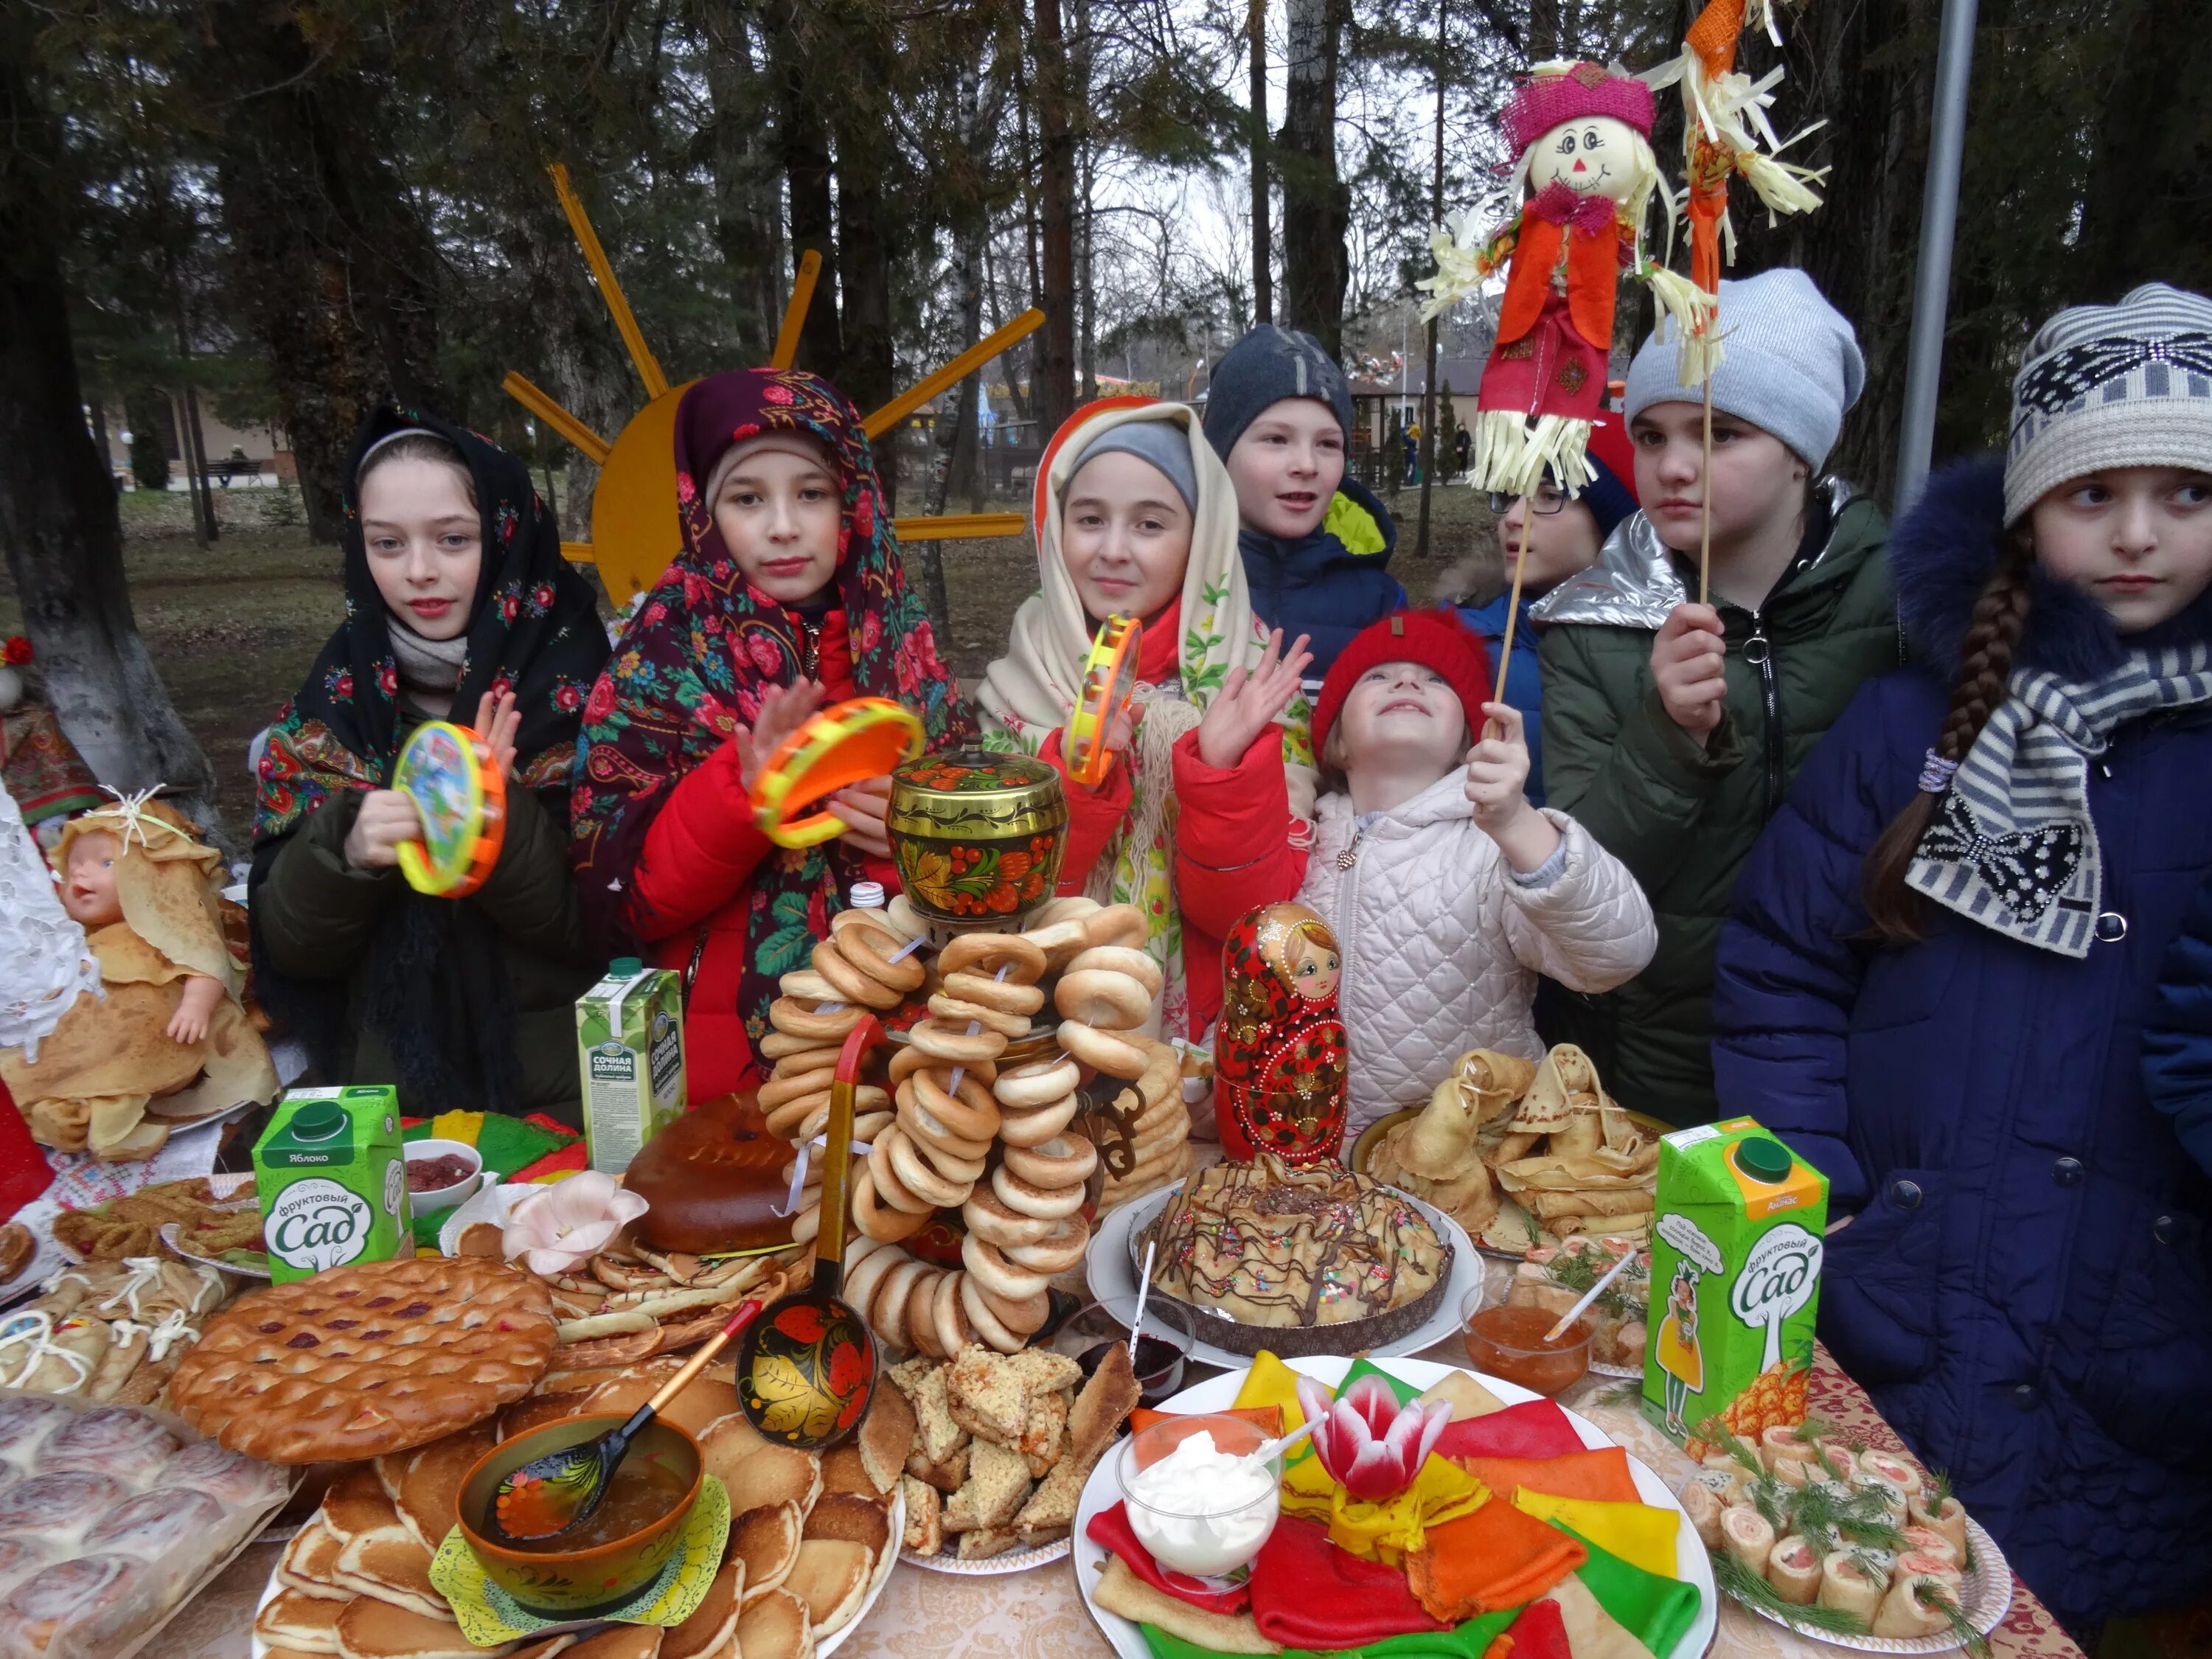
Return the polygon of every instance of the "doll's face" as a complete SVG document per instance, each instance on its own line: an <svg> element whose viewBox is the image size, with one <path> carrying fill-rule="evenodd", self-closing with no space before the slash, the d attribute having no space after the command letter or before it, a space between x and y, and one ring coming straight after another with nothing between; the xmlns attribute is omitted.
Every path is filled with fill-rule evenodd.
<svg viewBox="0 0 2212 1659"><path fill-rule="evenodd" d="M1618 202L1628 197L1635 178L1637 133L1627 124L1609 117L1588 117L1556 127L1537 141L1529 152L1528 185L1532 192L1540 192L1553 181L1562 182L1580 195L1600 195Z"/></svg>
<svg viewBox="0 0 2212 1659"><path fill-rule="evenodd" d="M1193 516L1173 483L1153 465L1127 452L1109 451L1085 462L1067 482L1063 497L1060 538L1062 557L1087 616L1098 622L1116 612L1140 618L1152 616L1181 592L1191 548Z"/></svg>
<svg viewBox="0 0 2212 1659"><path fill-rule="evenodd" d="M779 604L799 604L811 600L830 586L836 570L843 516L842 484L826 449L816 440L797 434L775 432L742 442L716 482L712 512L725 547L752 586Z"/></svg>
<svg viewBox="0 0 2212 1659"><path fill-rule="evenodd" d="M2114 467L2069 480L2036 501L2030 519L2037 556L2051 575L2083 589L2106 611L2121 634L2138 633L2166 621L2194 603L2212 584L2212 476L2178 467Z"/></svg>
<svg viewBox="0 0 2212 1659"><path fill-rule="evenodd" d="M453 463L415 456L400 456L374 465L359 485L359 507L370 573L386 608L401 623L428 641L452 640L465 632L471 621L482 559L481 516L471 495L468 472Z"/></svg>
<svg viewBox="0 0 2212 1659"><path fill-rule="evenodd" d="M1316 938L1304 927L1294 931L1284 953L1290 987L1303 1001L1322 1004L1334 998L1340 978L1340 957L1336 951Z"/></svg>
<svg viewBox="0 0 2212 1659"><path fill-rule="evenodd" d="M80 835L72 840L66 860L60 896L66 914L88 929L107 927L123 920L117 889L115 866L122 851L116 836L102 830Z"/></svg>
<svg viewBox="0 0 2212 1659"><path fill-rule="evenodd" d="M1292 540L1310 535L1320 527L1346 471L1345 435L1330 405L1313 398L1289 398L1268 405L1238 437L1224 462L1236 492L1242 523L1270 536Z"/></svg>

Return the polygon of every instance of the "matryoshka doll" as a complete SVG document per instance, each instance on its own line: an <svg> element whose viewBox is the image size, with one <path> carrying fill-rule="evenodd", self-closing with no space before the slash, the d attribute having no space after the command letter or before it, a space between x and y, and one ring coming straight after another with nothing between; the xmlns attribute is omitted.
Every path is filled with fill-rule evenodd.
<svg viewBox="0 0 2212 1659"><path fill-rule="evenodd" d="M1302 904L1285 902L1260 907L1238 920L1224 939L1224 1002L1216 1036L1216 1101L1222 1141L1229 1158L1246 1162L1265 1150L1293 1164L1339 1158L1345 1134L1347 1038L1337 1008L1342 953L1332 930L1321 915Z"/></svg>

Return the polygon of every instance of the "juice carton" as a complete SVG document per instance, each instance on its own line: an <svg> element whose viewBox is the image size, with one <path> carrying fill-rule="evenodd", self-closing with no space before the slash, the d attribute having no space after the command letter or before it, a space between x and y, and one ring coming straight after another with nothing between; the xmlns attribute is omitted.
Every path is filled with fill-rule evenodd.
<svg viewBox="0 0 2212 1659"><path fill-rule="evenodd" d="M646 969L638 957L622 957L611 962L607 975L588 990L575 1004L584 1121L591 1168L605 1173L620 1175L647 1139L684 1114L687 1103L680 975L672 970Z"/></svg>
<svg viewBox="0 0 2212 1659"><path fill-rule="evenodd" d="M1753 1443L1765 1427L1802 1422L1812 1353L1829 1182L1750 1118L1680 1130L1662 1139L1651 1243L1652 1335L1647 1352L1643 1402L1645 1415L1701 1460L1708 1449L1698 1431L1713 1418Z"/></svg>
<svg viewBox="0 0 2212 1659"><path fill-rule="evenodd" d="M349 1263L411 1255L414 1249L398 1107L392 1085L292 1089L281 1100L252 1155L272 1283L283 1284Z"/></svg>

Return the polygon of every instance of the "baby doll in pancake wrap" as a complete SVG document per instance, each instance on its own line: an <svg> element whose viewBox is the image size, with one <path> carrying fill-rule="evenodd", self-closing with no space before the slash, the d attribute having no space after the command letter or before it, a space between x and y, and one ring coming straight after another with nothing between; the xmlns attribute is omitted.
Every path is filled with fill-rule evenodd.
<svg viewBox="0 0 2212 1659"><path fill-rule="evenodd" d="M23 1049L0 1050L0 1074L41 1144L114 1162L149 1158L161 1149L172 1126L274 1094L278 1084L266 1048L241 1005L242 975L224 940L219 906L221 854L198 840L189 822L166 805L139 795L82 816L66 824L51 857L60 875L62 906L83 928L101 973L103 995L81 994L30 1061Z"/></svg>
<svg viewBox="0 0 2212 1659"><path fill-rule="evenodd" d="M1247 1162L1265 1150L1295 1165L1339 1158L1346 1129L1346 1034L1337 1008L1342 957L1338 940L1322 916L1304 905L1285 902L1259 907L1239 919L1223 941L1224 1001L1215 1041L1217 1114L1224 1151L1234 1159Z"/></svg>

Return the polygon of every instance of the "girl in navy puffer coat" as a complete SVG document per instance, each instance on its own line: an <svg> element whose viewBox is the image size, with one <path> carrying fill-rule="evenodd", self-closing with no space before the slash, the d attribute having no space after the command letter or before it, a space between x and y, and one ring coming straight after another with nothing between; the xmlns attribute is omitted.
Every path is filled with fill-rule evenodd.
<svg viewBox="0 0 2212 1659"><path fill-rule="evenodd" d="M1926 668L1871 680L1812 757L1744 870L1720 944L1714 998L1716 1081L1724 1110L1757 1115L1830 1176L1834 1216L1821 1291L1820 1334L1926 1463L1944 1468L2023 1577L2071 1628L2183 1601L2212 1590L2212 1186L2144 1099L2137 1042L2166 949L2212 859L2212 377L2167 368L2172 349L2212 351L2212 301L2150 287L2117 307L2063 312L2037 337L2018 380L2010 459L1939 474L1889 544L1901 619Z"/></svg>

